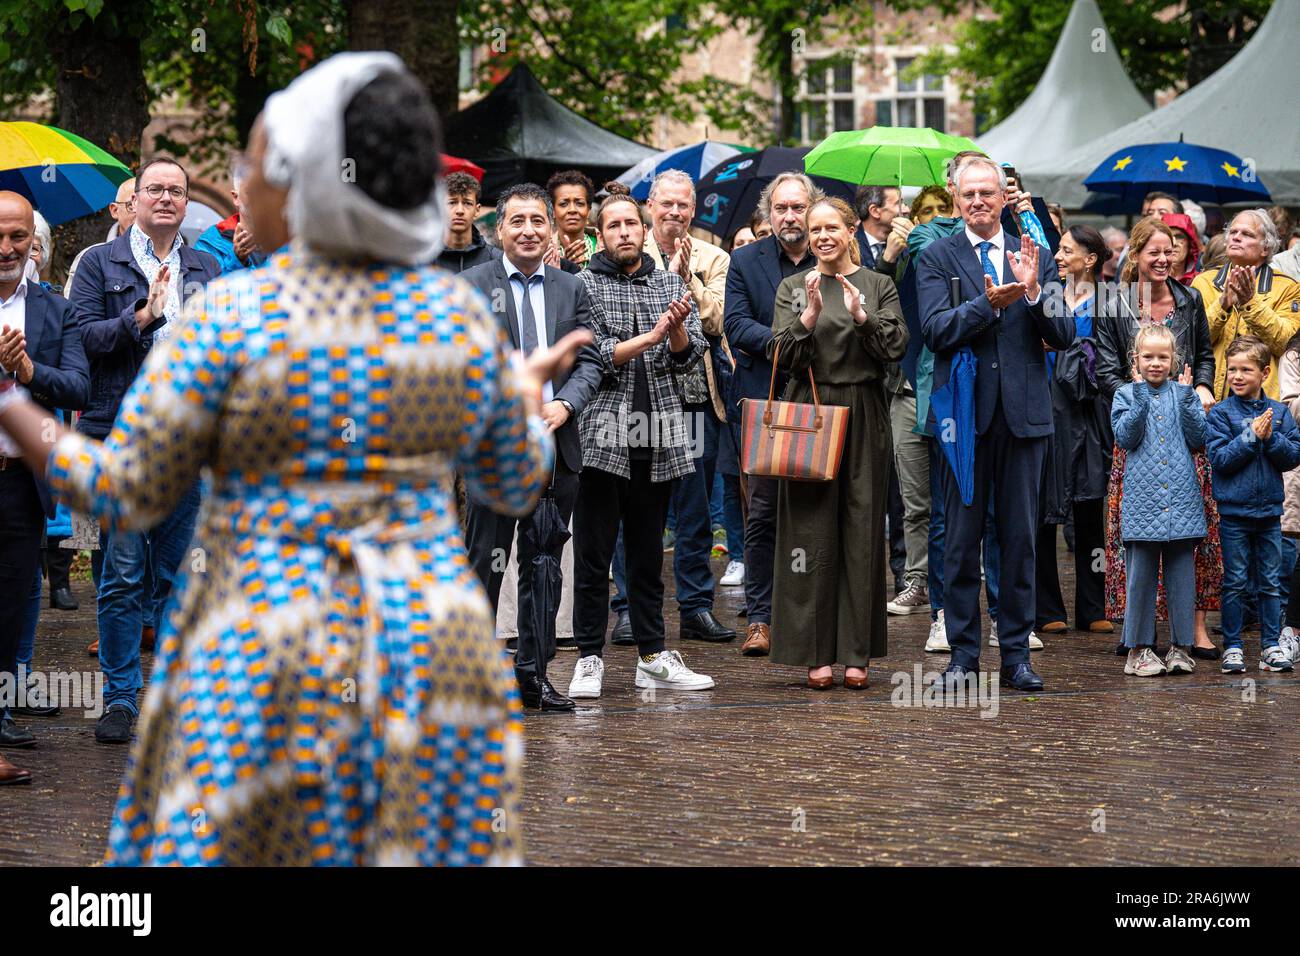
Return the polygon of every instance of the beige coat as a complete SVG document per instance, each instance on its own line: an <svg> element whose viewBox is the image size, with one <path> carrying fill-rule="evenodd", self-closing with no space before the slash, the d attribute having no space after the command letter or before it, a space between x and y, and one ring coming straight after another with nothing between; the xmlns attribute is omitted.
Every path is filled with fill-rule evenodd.
<svg viewBox="0 0 1300 956"><path fill-rule="evenodd" d="M1292 417L1300 422L1300 335L1290 341L1278 363L1280 400L1287 404ZM1300 467L1284 473L1284 508L1281 522L1283 533L1293 537L1300 537Z"/></svg>
<svg viewBox="0 0 1300 956"><path fill-rule="evenodd" d="M691 253L689 290L698 307L703 331L706 335L720 337L724 335L723 328L725 289L730 256L718 246L691 235ZM724 398L721 394L710 351L705 351L703 364L714 410L720 421L727 421ZM643 250L653 258L658 268L667 268L651 229L647 231Z"/></svg>

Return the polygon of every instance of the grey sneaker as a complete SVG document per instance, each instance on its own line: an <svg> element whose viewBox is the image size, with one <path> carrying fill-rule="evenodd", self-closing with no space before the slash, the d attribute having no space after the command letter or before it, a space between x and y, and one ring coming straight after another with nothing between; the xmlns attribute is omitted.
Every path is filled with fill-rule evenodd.
<svg viewBox="0 0 1300 956"><path fill-rule="evenodd" d="M1292 661L1280 646L1275 645L1264 652L1259 662L1259 669L1263 671L1284 672L1289 672L1293 670L1294 666Z"/></svg>
<svg viewBox="0 0 1300 956"><path fill-rule="evenodd" d="M1300 660L1300 638L1294 628L1288 626L1282 629L1278 645L1286 656L1294 663Z"/></svg>
<svg viewBox="0 0 1300 956"><path fill-rule="evenodd" d="M1224 649L1221 661L1221 672L1228 674L1237 674L1245 672L1244 655L1241 647L1230 647Z"/></svg>
<svg viewBox="0 0 1300 956"><path fill-rule="evenodd" d="M1167 672L1171 674L1182 673L1192 673L1195 669L1195 663L1184 649L1175 645L1170 647L1164 662Z"/></svg>
<svg viewBox="0 0 1300 956"><path fill-rule="evenodd" d="M920 583L914 582L908 584L903 591L897 594L894 600L887 603L887 612L892 615L906 615L929 611L930 607L927 588Z"/></svg>
<svg viewBox="0 0 1300 956"><path fill-rule="evenodd" d="M1166 672L1165 665L1150 647L1131 648L1127 656L1124 672L1127 675L1146 677L1157 676Z"/></svg>

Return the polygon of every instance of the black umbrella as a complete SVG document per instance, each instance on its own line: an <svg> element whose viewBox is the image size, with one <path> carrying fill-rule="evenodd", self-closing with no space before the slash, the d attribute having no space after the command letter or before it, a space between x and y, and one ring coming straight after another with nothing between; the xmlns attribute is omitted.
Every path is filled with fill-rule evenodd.
<svg viewBox="0 0 1300 956"><path fill-rule="evenodd" d="M694 227L706 230L722 238L728 237L749 221L758 205L761 192L779 174L785 172L804 172L804 157L813 147L770 147L763 150L729 158L712 169L696 184L697 212L693 222ZM813 175L812 181L827 194L845 199L851 204L857 188L855 184Z"/></svg>
<svg viewBox="0 0 1300 956"><path fill-rule="evenodd" d="M531 595L520 589L520 601L531 605L522 609L521 619L530 621L537 643L538 675L545 676L546 662L555 654L555 621L560 602L562 585L561 554L563 546L571 536L566 523L562 517L552 490L548 490L538 503L525 531L533 548L532 568L526 571L532 575ZM527 572L520 567L520 575Z"/></svg>

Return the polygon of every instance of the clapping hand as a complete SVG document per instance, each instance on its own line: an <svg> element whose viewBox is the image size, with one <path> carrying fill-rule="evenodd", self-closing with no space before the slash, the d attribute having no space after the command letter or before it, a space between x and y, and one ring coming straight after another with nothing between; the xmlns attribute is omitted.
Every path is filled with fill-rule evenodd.
<svg viewBox="0 0 1300 956"><path fill-rule="evenodd" d="M862 298L859 289L842 274L837 273L836 278L842 287L844 306L856 324L861 324L867 320L867 314L862 304Z"/></svg>
<svg viewBox="0 0 1300 956"><path fill-rule="evenodd" d="M585 264L588 258L588 246L585 235L580 235L578 238L566 244L563 251L563 256L576 264Z"/></svg>
<svg viewBox="0 0 1300 956"><path fill-rule="evenodd" d="M686 235L676 240L674 253L669 265L668 271L677 273L685 283L689 284L690 278L690 262L692 249L690 236Z"/></svg>
<svg viewBox="0 0 1300 956"><path fill-rule="evenodd" d="M654 340L657 344L664 341L676 328L680 327L690 313L691 299L689 293L669 303L667 310L660 316L653 330Z"/></svg>
<svg viewBox="0 0 1300 956"><path fill-rule="evenodd" d="M22 384L29 384L34 370L30 359L26 353L26 340L23 331L5 325L0 333L0 365L6 373L14 373Z"/></svg>
<svg viewBox="0 0 1300 956"><path fill-rule="evenodd" d="M807 304L801 317L805 325L811 328L816 322L823 308L823 302L820 285L821 275L817 269L812 269L805 275L804 284L804 290Z"/></svg>
<svg viewBox="0 0 1300 956"><path fill-rule="evenodd" d="M233 237L233 248L238 259L243 263L247 263L250 256L259 249L250 230L246 228L242 221L236 225Z"/></svg>
<svg viewBox="0 0 1300 956"><path fill-rule="evenodd" d="M1001 309L1005 308L1025 295L1027 291L1022 283L1016 282L1003 285L995 285L991 277L985 274L985 285L986 295L991 306L996 309Z"/></svg>
<svg viewBox="0 0 1300 956"><path fill-rule="evenodd" d="M1255 418L1252 423L1252 427L1256 436L1263 441L1268 441L1272 434L1273 411L1270 407L1264 414Z"/></svg>
<svg viewBox="0 0 1300 956"><path fill-rule="evenodd" d="M1020 284L1024 286L1026 296L1031 300L1037 298L1039 293L1038 269L1039 265L1039 249L1037 244L1025 233L1021 238L1021 246L1019 254L1008 253L1010 270Z"/></svg>
<svg viewBox="0 0 1300 956"><path fill-rule="evenodd" d="M168 292L170 273L169 267L163 264L149 287L146 305L136 312L136 319L138 326L142 330L156 321L164 314Z"/></svg>
<svg viewBox="0 0 1300 956"><path fill-rule="evenodd" d="M1224 307L1230 308L1247 305L1255 295L1256 287L1255 271L1252 267L1238 266L1233 265L1230 270L1221 302Z"/></svg>
<svg viewBox="0 0 1300 956"><path fill-rule="evenodd" d="M553 268L559 268L560 264L561 254L557 243L553 241L548 246L543 257L543 263L547 266Z"/></svg>
<svg viewBox="0 0 1300 956"><path fill-rule="evenodd" d="M591 331L580 329L569 333L552 346L545 348L537 348L525 358L523 369L527 387L526 394L529 414L540 414L540 398L544 384L565 371L573 364L580 349L594 341ZM551 415L547 422L553 429L560 426L552 424L555 416Z"/></svg>

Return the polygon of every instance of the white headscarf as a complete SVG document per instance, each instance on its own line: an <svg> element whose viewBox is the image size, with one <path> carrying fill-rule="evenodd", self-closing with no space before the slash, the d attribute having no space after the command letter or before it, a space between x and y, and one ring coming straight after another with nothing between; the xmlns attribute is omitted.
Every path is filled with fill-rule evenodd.
<svg viewBox="0 0 1300 956"><path fill-rule="evenodd" d="M387 208L369 198L347 173L359 158L344 156L344 111L355 94L380 74L407 71L400 57L388 52L349 52L336 54L299 76L287 88L268 98L262 117L267 140L263 169L268 182L289 190L286 212L290 233L316 251L406 265L424 264L433 261L444 247L446 198L441 176L425 202L406 212Z"/></svg>

